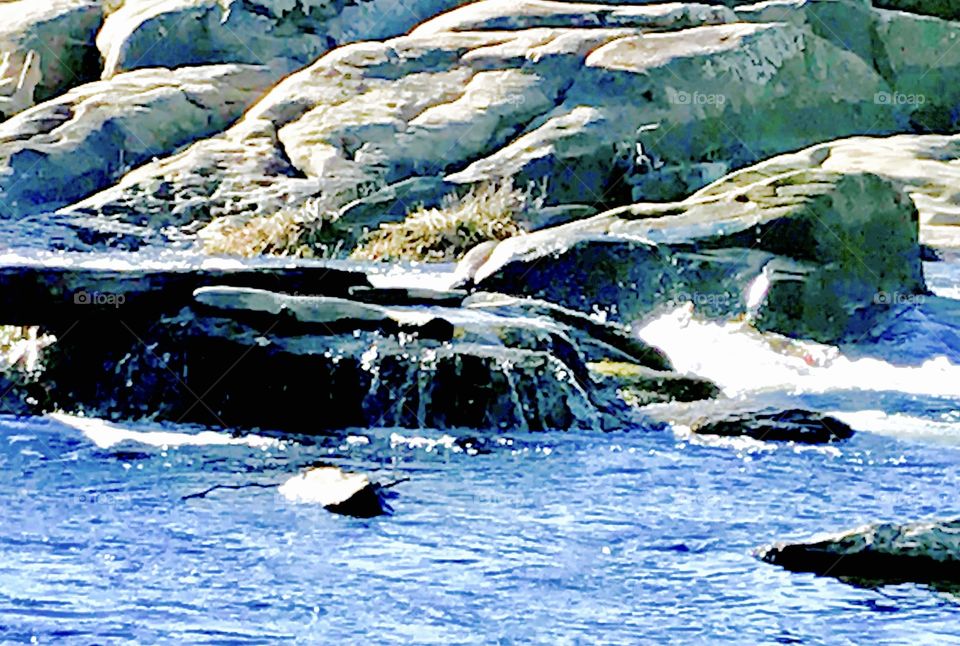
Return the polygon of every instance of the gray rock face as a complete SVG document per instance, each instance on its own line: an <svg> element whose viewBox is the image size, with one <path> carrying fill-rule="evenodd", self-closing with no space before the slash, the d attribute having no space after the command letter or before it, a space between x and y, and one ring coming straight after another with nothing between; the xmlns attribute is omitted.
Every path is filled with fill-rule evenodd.
<svg viewBox="0 0 960 646"><path fill-rule="evenodd" d="M225 65L189 68L141 70L118 76L110 80L85 84L0 124L0 218L16 218L57 209L110 185L134 167L229 126L273 82L272 72L261 67ZM150 224L161 229L164 225L162 218L155 217ZM163 195L165 187L155 183L150 190ZM138 219L135 209L129 215L134 222Z"/></svg>
<svg viewBox="0 0 960 646"><path fill-rule="evenodd" d="M732 174L699 191L698 196L718 195L791 169L821 169L840 173L868 172L885 178L897 184L909 193L919 212L921 242L938 246L960 247L960 196L956 188L960 179L960 138L954 135L900 135L889 137L854 137L820 144L799 152L775 157Z"/></svg>
<svg viewBox="0 0 960 646"><path fill-rule="evenodd" d="M917 211L897 185L870 174L846 174L779 168L781 172L716 193L709 191L679 203L632 205L586 220L501 242L474 276L480 288L538 297L586 312L602 309L621 322L632 323L668 304L691 302L707 316L747 315L759 327L791 335L822 340L835 340L859 334L880 293L916 294L924 290L917 239Z"/></svg>
<svg viewBox="0 0 960 646"><path fill-rule="evenodd" d="M337 45L366 38L376 39L399 35L419 22L456 4L453 0L421 0L417 2L389 0L361 0L354 2L339 0L161 0L153 2L128 2L107 19L96 41L105 61L104 77L138 68L233 63L276 66L289 72L309 63Z"/></svg>
<svg viewBox="0 0 960 646"><path fill-rule="evenodd" d="M96 79L99 74L100 62L94 40L104 18L100 0L19 0L0 4L0 121L79 84Z"/></svg>
<svg viewBox="0 0 960 646"><path fill-rule="evenodd" d="M763 560L792 570L832 576L867 585L909 582L943 584L955 587L960 581L960 520L921 522L902 524L885 523L865 526L851 531L819 537L804 543L780 543L757 550L756 555Z"/></svg>
<svg viewBox="0 0 960 646"><path fill-rule="evenodd" d="M951 83L960 65L947 45L960 35L959 24L935 18L880 10L856 0L781 2L735 8L697 4L587 5L558 2L486 0L429 20L401 38L342 46L282 82L237 125L174 156L145 165L109 189L63 211L64 216L121 214L135 207L140 218L131 223L149 230L152 218L189 229L214 220L238 221L299 206L320 195L346 228L374 227L386 220L396 220L419 202L433 203L455 186L512 177L521 185L543 182L548 205L574 204L603 208L639 200L675 199L764 157L867 129L876 132L949 127L960 103ZM357 206L366 196L377 196L375 205Z"/></svg>

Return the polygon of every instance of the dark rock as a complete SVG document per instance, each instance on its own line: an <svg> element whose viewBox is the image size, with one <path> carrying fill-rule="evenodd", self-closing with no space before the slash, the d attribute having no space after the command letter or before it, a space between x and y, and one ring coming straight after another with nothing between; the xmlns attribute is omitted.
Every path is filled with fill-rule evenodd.
<svg viewBox="0 0 960 646"><path fill-rule="evenodd" d="M894 10L932 16L954 21L960 21L960 8L954 0L873 0L873 5L878 8Z"/></svg>
<svg viewBox="0 0 960 646"><path fill-rule="evenodd" d="M3 325L40 325L57 328L85 319L122 319L128 322L140 320L156 321L162 313L175 313L193 302L193 294L199 288L215 285L267 289L307 295L347 296L351 287L371 286L365 274L324 265L293 267L264 266L232 269L182 268L160 269L128 269L118 270L86 268L66 262L58 266L47 263L9 265L0 267L0 309Z"/></svg>
<svg viewBox="0 0 960 646"><path fill-rule="evenodd" d="M713 435L730 437L745 436L761 441L784 441L811 444L829 443L850 438L854 431L847 425L835 418L818 413L797 409L788 409L775 412L746 412L717 417L704 417L693 422L690 426L691 432L702 435Z"/></svg>
<svg viewBox="0 0 960 646"><path fill-rule="evenodd" d="M789 570L837 577L854 584L871 586L909 582L924 583L956 588L960 583L960 520L951 520L902 524L884 523L867 526L801 543L781 543L758 549L754 554L763 561L781 566Z"/></svg>
<svg viewBox="0 0 960 646"><path fill-rule="evenodd" d="M630 333L628 329L616 323L602 323L579 311L534 298L518 298L503 294L477 292L464 301L464 307L496 312L506 315L526 317L534 316L556 321L568 327L568 332L576 341L587 361L599 361L607 359L635 362L654 370L671 371L672 366L663 351L649 345Z"/></svg>

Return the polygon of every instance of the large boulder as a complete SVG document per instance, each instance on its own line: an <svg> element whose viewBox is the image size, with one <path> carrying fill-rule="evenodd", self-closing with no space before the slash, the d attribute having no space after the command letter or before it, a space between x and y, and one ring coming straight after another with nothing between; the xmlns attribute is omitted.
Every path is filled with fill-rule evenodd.
<svg viewBox="0 0 960 646"><path fill-rule="evenodd" d="M619 362L644 373L643 391L658 401L714 396L714 386L674 373L665 356L628 335L627 331L545 303L492 295L456 303L455 294L417 289L371 289L365 274L316 263L298 268L270 267L224 270L195 268L114 270L79 267L20 266L0 273L0 293L16 304L4 324L39 324L58 338L41 352L41 371L30 380L10 379L13 396L0 403L4 411L22 413L25 401L33 399L33 413L56 409L114 418L152 417L232 427L262 427L305 433L322 433L355 426L545 430L587 426L617 427L632 420L630 403L616 398L611 386L596 377L595 363Z"/></svg>
<svg viewBox="0 0 960 646"><path fill-rule="evenodd" d="M749 184L790 169L820 169L842 173L868 172L893 181L909 193L919 212L921 242L936 246L960 247L960 193L957 189L960 178L960 137L949 135L900 135L888 137L856 137L819 144L802 151L773 158L730 175L699 191L696 197L716 195L738 190Z"/></svg>
<svg viewBox="0 0 960 646"><path fill-rule="evenodd" d="M353 3L342 0L161 0L152 2L127 2L107 19L96 40L105 61L104 76L108 78L118 73L144 67L173 67L219 63L270 65L288 72L307 64L335 46L361 39L376 39L399 35L425 19L456 4L455 0L420 0L416 2L391 0L359 0Z"/></svg>
<svg viewBox="0 0 960 646"><path fill-rule="evenodd" d="M883 523L864 526L850 531L823 536L799 543L780 543L757 550L756 555L762 560L794 571L809 572L837 577L864 585L891 584L910 582L943 584L954 587L960 583L960 520L909 523L905 524Z"/></svg>
<svg viewBox="0 0 960 646"><path fill-rule="evenodd" d="M0 22L0 121L79 84L96 79L99 74L100 62L94 39L104 17L100 0L9 0L0 7L2 18Z"/></svg>
<svg viewBox="0 0 960 646"><path fill-rule="evenodd" d="M272 81L272 74L265 67L226 65L216 66L141 70L80 86L55 99L49 100L0 124L0 220L55 210L112 184L131 169L154 158L164 156L193 141L220 131L235 121ZM162 195L163 186L153 185L151 190ZM163 223L154 218L153 224L162 228Z"/></svg>
<svg viewBox="0 0 960 646"><path fill-rule="evenodd" d="M858 0L811 0L732 9L711 5L593 5L533 0L484 0L427 21L405 37L342 46L282 82L232 129L170 157L143 166L113 187L63 211L65 216L121 214L135 206L139 220L149 226L152 217L191 230L213 219L239 225L252 216L296 209L318 196L353 242L359 230L400 218L419 203L433 204L457 187L512 178L518 186L539 185L546 206L574 203L603 208L642 199L677 199L737 168L774 154L867 129L884 133L951 118L957 103L949 92L925 105L883 97L924 91L929 84L946 84L956 71L948 59L930 67L921 87L914 71L921 59L907 59L898 45L911 29L925 29L911 38L947 43L958 24L897 12L881 12Z"/></svg>
<svg viewBox="0 0 960 646"><path fill-rule="evenodd" d="M691 301L705 316L748 316L757 327L799 337L834 341L864 334L879 303L878 294L914 295L924 291L918 240L917 211L898 185L872 174L781 168L779 172L732 190L698 195L679 203L637 204L574 223L502 241L473 276L480 288L544 298L584 312L599 310L622 322L635 323L668 304Z"/></svg>

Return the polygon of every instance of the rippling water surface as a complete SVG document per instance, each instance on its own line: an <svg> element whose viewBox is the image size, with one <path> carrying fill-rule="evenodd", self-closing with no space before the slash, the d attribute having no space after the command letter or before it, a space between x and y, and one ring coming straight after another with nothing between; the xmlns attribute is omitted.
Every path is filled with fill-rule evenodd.
<svg viewBox="0 0 960 646"><path fill-rule="evenodd" d="M5 501L0 530L0 641L51 643L142 643L160 641L214 643L546 642L551 643L802 643L813 644L960 643L960 600L914 584L864 590L827 578L791 573L753 559L751 549L774 540L798 539L878 520L960 517L960 396L860 388L858 383L832 383L826 388L777 388L764 394L843 414L862 432L838 447L802 449L786 445L690 442L668 431L505 434L472 456L438 433L358 428L350 439L195 437L199 429L163 427L86 434L58 419L0 419L0 487ZM217 484L280 483L320 459L366 471L383 481L411 477L393 489L394 516L364 521L334 516L317 507L289 502L271 488L220 490L198 500L181 498ZM956 321L935 321L940 361L926 370L954 370L960 362L950 335ZM957 264L936 266L932 282L944 290L958 283ZM889 351L902 351L903 339L893 334Z"/></svg>

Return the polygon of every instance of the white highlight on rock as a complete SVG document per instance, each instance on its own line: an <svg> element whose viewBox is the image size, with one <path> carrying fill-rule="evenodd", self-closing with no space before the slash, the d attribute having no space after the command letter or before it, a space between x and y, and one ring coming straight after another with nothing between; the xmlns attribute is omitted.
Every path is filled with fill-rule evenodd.
<svg viewBox="0 0 960 646"><path fill-rule="evenodd" d="M302 474L293 477L280 486L279 491L286 499L296 502L313 503L325 506L337 505L346 501L370 484L369 478L362 474L345 472L335 467L321 467L308 470Z"/></svg>

